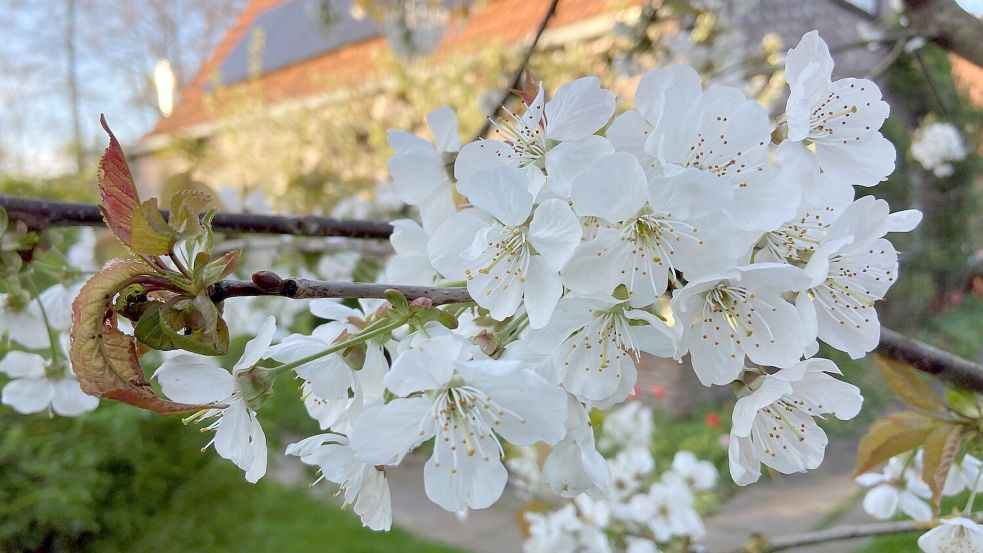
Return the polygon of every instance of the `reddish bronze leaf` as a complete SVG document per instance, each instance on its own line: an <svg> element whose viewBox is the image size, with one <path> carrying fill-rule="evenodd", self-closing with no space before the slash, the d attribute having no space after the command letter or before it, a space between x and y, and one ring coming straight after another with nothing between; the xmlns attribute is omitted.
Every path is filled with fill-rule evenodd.
<svg viewBox="0 0 983 553"><path fill-rule="evenodd" d="M156 395L147 381L137 356L135 339L119 331L110 319L112 301L117 292L129 284L132 278L149 273L150 269L143 261L117 259L108 263L104 269L86 282L72 306L73 319L70 354L73 369L83 391L93 396L113 399L163 414L171 414L198 411L209 406L181 404L169 401Z"/></svg>
<svg viewBox="0 0 983 553"><path fill-rule="evenodd" d="M98 172L98 178L101 200L100 208L108 226L121 242L129 247L130 243L132 217L140 202L132 175L128 166L121 146L106 122L105 117L101 115L100 122L110 138L109 144L100 161Z"/></svg>

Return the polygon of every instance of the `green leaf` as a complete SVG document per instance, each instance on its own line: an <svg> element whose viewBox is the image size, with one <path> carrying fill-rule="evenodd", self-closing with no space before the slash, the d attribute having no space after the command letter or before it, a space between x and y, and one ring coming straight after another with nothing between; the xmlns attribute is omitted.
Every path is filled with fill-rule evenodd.
<svg viewBox="0 0 983 553"><path fill-rule="evenodd" d="M153 256L160 256L170 254L180 235L171 228L164 219L158 207L156 198L152 198L139 205L132 216L130 248L137 254Z"/></svg>
<svg viewBox="0 0 983 553"><path fill-rule="evenodd" d="M383 294L385 298L389 303L395 312L401 315L405 315L409 313L409 304L405 296L397 290L393 289L388 289Z"/></svg>
<svg viewBox="0 0 983 553"><path fill-rule="evenodd" d="M0 205L0 235L4 234L9 224L9 217L5 209Z"/></svg>
<svg viewBox="0 0 983 553"><path fill-rule="evenodd" d="M961 387L952 387L945 390L945 398L950 407L957 412L974 417L979 415L980 409L976 393L972 390Z"/></svg>
<svg viewBox="0 0 983 553"><path fill-rule="evenodd" d="M854 475L859 475L884 462L896 455L916 448L921 445L937 423L938 419L912 411L905 411L886 416L874 422L858 446L857 460Z"/></svg>
<svg viewBox="0 0 983 553"><path fill-rule="evenodd" d="M918 374L916 370L906 363L879 355L875 355L874 363L882 372L888 384L895 393L911 406L920 409L930 412L945 411L945 403L935 392Z"/></svg>
<svg viewBox="0 0 983 553"><path fill-rule="evenodd" d="M187 237L198 236L204 229L199 220L199 216L211 201L211 197L207 192L196 190L184 190L173 194L171 201L171 210L169 221L171 228Z"/></svg>
<svg viewBox="0 0 983 553"><path fill-rule="evenodd" d="M233 250L210 262L205 266L202 272L202 280L205 287L209 286L221 280L233 272L239 265L242 253L238 250Z"/></svg>
<svg viewBox="0 0 983 553"><path fill-rule="evenodd" d="M185 297L148 307L137 323L134 330L137 339L148 346L161 351L169 351L179 349L210 356L227 354L229 343L228 327L223 319L219 316L217 308L204 296L199 296L193 299ZM205 302L198 299L205 298Z"/></svg>
<svg viewBox="0 0 983 553"><path fill-rule="evenodd" d="M104 115L99 120L111 140L100 161L98 172L98 182L101 200L100 207L107 225L124 245L130 246L132 217L139 204L139 199L135 184L121 146L107 124Z"/></svg>
<svg viewBox="0 0 983 553"><path fill-rule="evenodd" d="M932 491L932 501L936 514L939 509L943 489L954 458L957 453L966 429L965 425L949 422L939 421L926 436L924 443L923 466L922 480L928 484Z"/></svg>
<svg viewBox="0 0 983 553"><path fill-rule="evenodd" d="M139 363L134 339L120 331L107 319L113 297L135 277L152 273L151 268L141 261L116 259L107 264L103 270L88 280L73 303L70 356L74 372L83 391L93 396L114 399L159 413L168 414L198 411L206 406L175 403L156 395L147 380Z"/></svg>

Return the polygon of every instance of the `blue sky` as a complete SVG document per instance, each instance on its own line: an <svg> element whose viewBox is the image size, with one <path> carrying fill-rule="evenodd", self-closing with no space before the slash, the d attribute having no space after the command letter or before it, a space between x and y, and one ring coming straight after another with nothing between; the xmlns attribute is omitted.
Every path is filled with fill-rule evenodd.
<svg viewBox="0 0 983 553"><path fill-rule="evenodd" d="M100 113L104 113L117 136L125 143L135 141L152 127L157 118L156 110L148 105L146 92L156 62L162 51L169 57L180 56L191 77L210 48L199 47L204 42L211 45L230 24L243 0L227 0L199 3L193 0L78 0L77 48L80 116L83 141L97 152L105 140L98 122ZM74 158L65 152L73 136L67 84L66 28L67 0L0 0L0 13L7 15L0 24L0 172L44 176L58 174L74 168ZM204 28L203 14L221 4L234 6L227 13L212 16L222 30ZM181 25L166 27L175 20Z"/></svg>

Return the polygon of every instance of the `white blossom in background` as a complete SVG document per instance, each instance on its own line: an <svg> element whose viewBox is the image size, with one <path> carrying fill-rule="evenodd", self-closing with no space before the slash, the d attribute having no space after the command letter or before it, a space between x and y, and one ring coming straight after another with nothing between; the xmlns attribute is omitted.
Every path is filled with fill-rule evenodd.
<svg viewBox="0 0 983 553"><path fill-rule="evenodd" d="M880 473L863 473L855 479L858 484L869 489L863 501L863 508L870 515L880 520L889 520L900 512L916 520L929 520L932 516L932 509L928 502L932 494L928 485L921 480L919 473L909 460L898 457L892 457Z"/></svg>
<svg viewBox="0 0 983 553"><path fill-rule="evenodd" d="M98 398L85 394L81 389L73 373L68 365L67 352L60 353L61 357L55 360L46 359L39 355L15 350L7 353L0 361L0 371L12 379L4 385L2 391L2 403L11 407L20 413L27 414L36 413L48 410L60 416L76 416L97 409L99 402Z"/></svg>
<svg viewBox="0 0 983 553"><path fill-rule="evenodd" d="M950 468L943 490L943 495L949 496L958 494L967 489L977 492L983 491L983 462L972 455L966 453L960 461L954 461Z"/></svg>
<svg viewBox="0 0 983 553"><path fill-rule="evenodd" d="M174 401L192 404L216 404L224 406L203 410L192 417L197 421L215 418L205 429L216 433L207 445L214 445L216 453L234 463L245 472L246 480L254 484L265 475L267 468L267 447L265 434L257 418L256 413L246 402L236 376L240 373L253 367L266 355L276 331L276 320L272 317L268 317L258 335L246 344L242 356L235 364L231 372L218 366L212 358L189 354L178 354L164 361L154 374L164 394Z"/></svg>
<svg viewBox="0 0 983 553"><path fill-rule="evenodd" d="M746 485L759 480L761 463L786 475L816 468L822 462L827 442L826 433L816 424L815 417L829 414L841 420L849 420L859 413L863 399L857 387L831 376L841 374L833 362L825 359L811 359L772 374L761 376L750 383L747 393L735 403L729 446L729 457L731 474L736 484Z"/></svg>
<svg viewBox="0 0 983 553"><path fill-rule="evenodd" d="M599 441L599 446L606 451L610 451L620 448L640 447L649 445L655 429L652 409L640 401L628 401L617 408L611 410L605 415L603 423L603 432Z"/></svg>
<svg viewBox="0 0 983 553"><path fill-rule="evenodd" d="M628 503L628 515L636 524L647 526L657 542L665 542L674 537L688 537L699 540L706 532L701 519L693 507L693 496L682 483L674 481L662 481L652 485L647 493L635 495Z"/></svg>
<svg viewBox="0 0 983 553"><path fill-rule="evenodd" d="M959 129L954 124L943 122L932 122L921 126L915 133L914 139L911 145L911 155L925 170L930 171L938 177L949 177L956 171L954 165L967 157L966 147Z"/></svg>
<svg viewBox="0 0 983 553"><path fill-rule="evenodd" d="M718 472L715 466L711 462L698 459L691 451L678 451L674 456L670 470L664 473L662 477L664 481L679 481L692 491L708 491L713 489L716 485L718 477Z"/></svg>
<svg viewBox="0 0 983 553"><path fill-rule="evenodd" d="M457 129L457 117L450 108L443 107L428 113L427 120L434 140L434 144L412 134L391 129L387 135L389 144L396 154L389 160L389 168L396 191L403 201L419 209L423 227L432 231L456 211L452 176L447 165L462 146Z"/></svg>
<svg viewBox="0 0 983 553"><path fill-rule="evenodd" d="M918 538L918 547L925 553L970 553L983 551L983 525L969 519L961 517L942 519L940 524Z"/></svg>

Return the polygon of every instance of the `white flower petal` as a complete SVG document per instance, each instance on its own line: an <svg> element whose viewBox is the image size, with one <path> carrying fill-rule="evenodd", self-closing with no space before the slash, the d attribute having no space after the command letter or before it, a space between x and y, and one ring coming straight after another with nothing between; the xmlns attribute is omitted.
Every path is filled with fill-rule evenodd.
<svg viewBox="0 0 983 553"><path fill-rule="evenodd" d="M56 414L63 416L76 416L93 410L98 407L99 401L97 397L91 396L82 391L78 382L73 378L64 378L57 381L53 384L52 409Z"/></svg>
<svg viewBox="0 0 983 553"><path fill-rule="evenodd" d="M576 139L591 135L607 124L615 110L615 96L600 87L600 80L595 77L583 77L560 87L552 99L545 105L546 125L546 134L548 138L561 141Z"/></svg>
<svg viewBox="0 0 983 553"><path fill-rule="evenodd" d="M427 117L427 121L433 135L436 149L441 152L457 152L461 147L461 141L458 132L458 121L455 112L449 106L442 106L428 113Z"/></svg>
<svg viewBox="0 0 983 553"><path fill-rule="evenodd" d="M472 438L476 448L481 448L487 455L476 454L469 455L463 451L451 451L450 445L442 440L435 440L434 453L425 465L424 474L425 491L429 499L446 510L455 512L467 509L481 509L491 506L501 495L507 482L507 472L498 455L498 450L486 434Z"/></svg>
<svg viewBox="0 0 983 553"><path fill-rule="evenodd" d="M648 202L648 183L644 172L635 157L626 152L618 152L601 158L585 171L573 182L571 193L574 209L580 217L595 216L612 223L620 222L637 214Z"/></svg>
<svg viewBox="0 0 983 553"><path fill-rule="evenodd" d="M458 184L459 191L470 199L472 205L490 214L507 226L518 226L524 223L530 215L533 205L534 195L529 192L529 180L527 172L509 166L475 172L467 181L463 181Z"/></svg>
<svg viewBox="0 0 983 553"><path fill-rule="evenodd" d="M276 332L276 319L272 316L268 316L264 322L257 336L247 342L242 356L233 367L233 374L250 368L258 363L266 353L271 344Z"/></svg>
<svg viewBox="0 0 983 553"><path fill-rule="evenodd" d="M398 398L385 405L367 408L358 415L350 435L351 446L365 462L376 465L397 463L406 453L435 434L430 401L422 397L407 398Z"/></svg>
<svg viewBox="0 0 983 553"><path fill-rule="evenodd" d="M37 413L44 410L51 402L53 394L53 388L51 382L44 378L23 378L10 381L2 389L2 403L11 407L20 413L25 414Z"/></svg>
<svg viewBox="0 0 983 553"><path fill-rule="evenodd" d="M192 404L205 404L224 401L230 397L235 390L234 376L226 370L216 365L214 360L208 357L186 354L179 354L164 361L153 375L158 381L164 394L169 398L175 401Z"/></svg>
<svg viewBox="0 0 983 553"><path fill-rule="evenodd" d="M24 352L17 350L13 350L8 352L0 361L0 372L4 373L12 378L42 378L45 374L46 361L44 357L36 354Z"/></svg>
<svg viewBox="0 0 983 553"><path fill-rule="evenodd" d="M563 200L553 199L541 203L536 209L529 227L528 240L553 272L559 272L570 258L580 242L582 232L579 221L567 204Z"/></svg>

